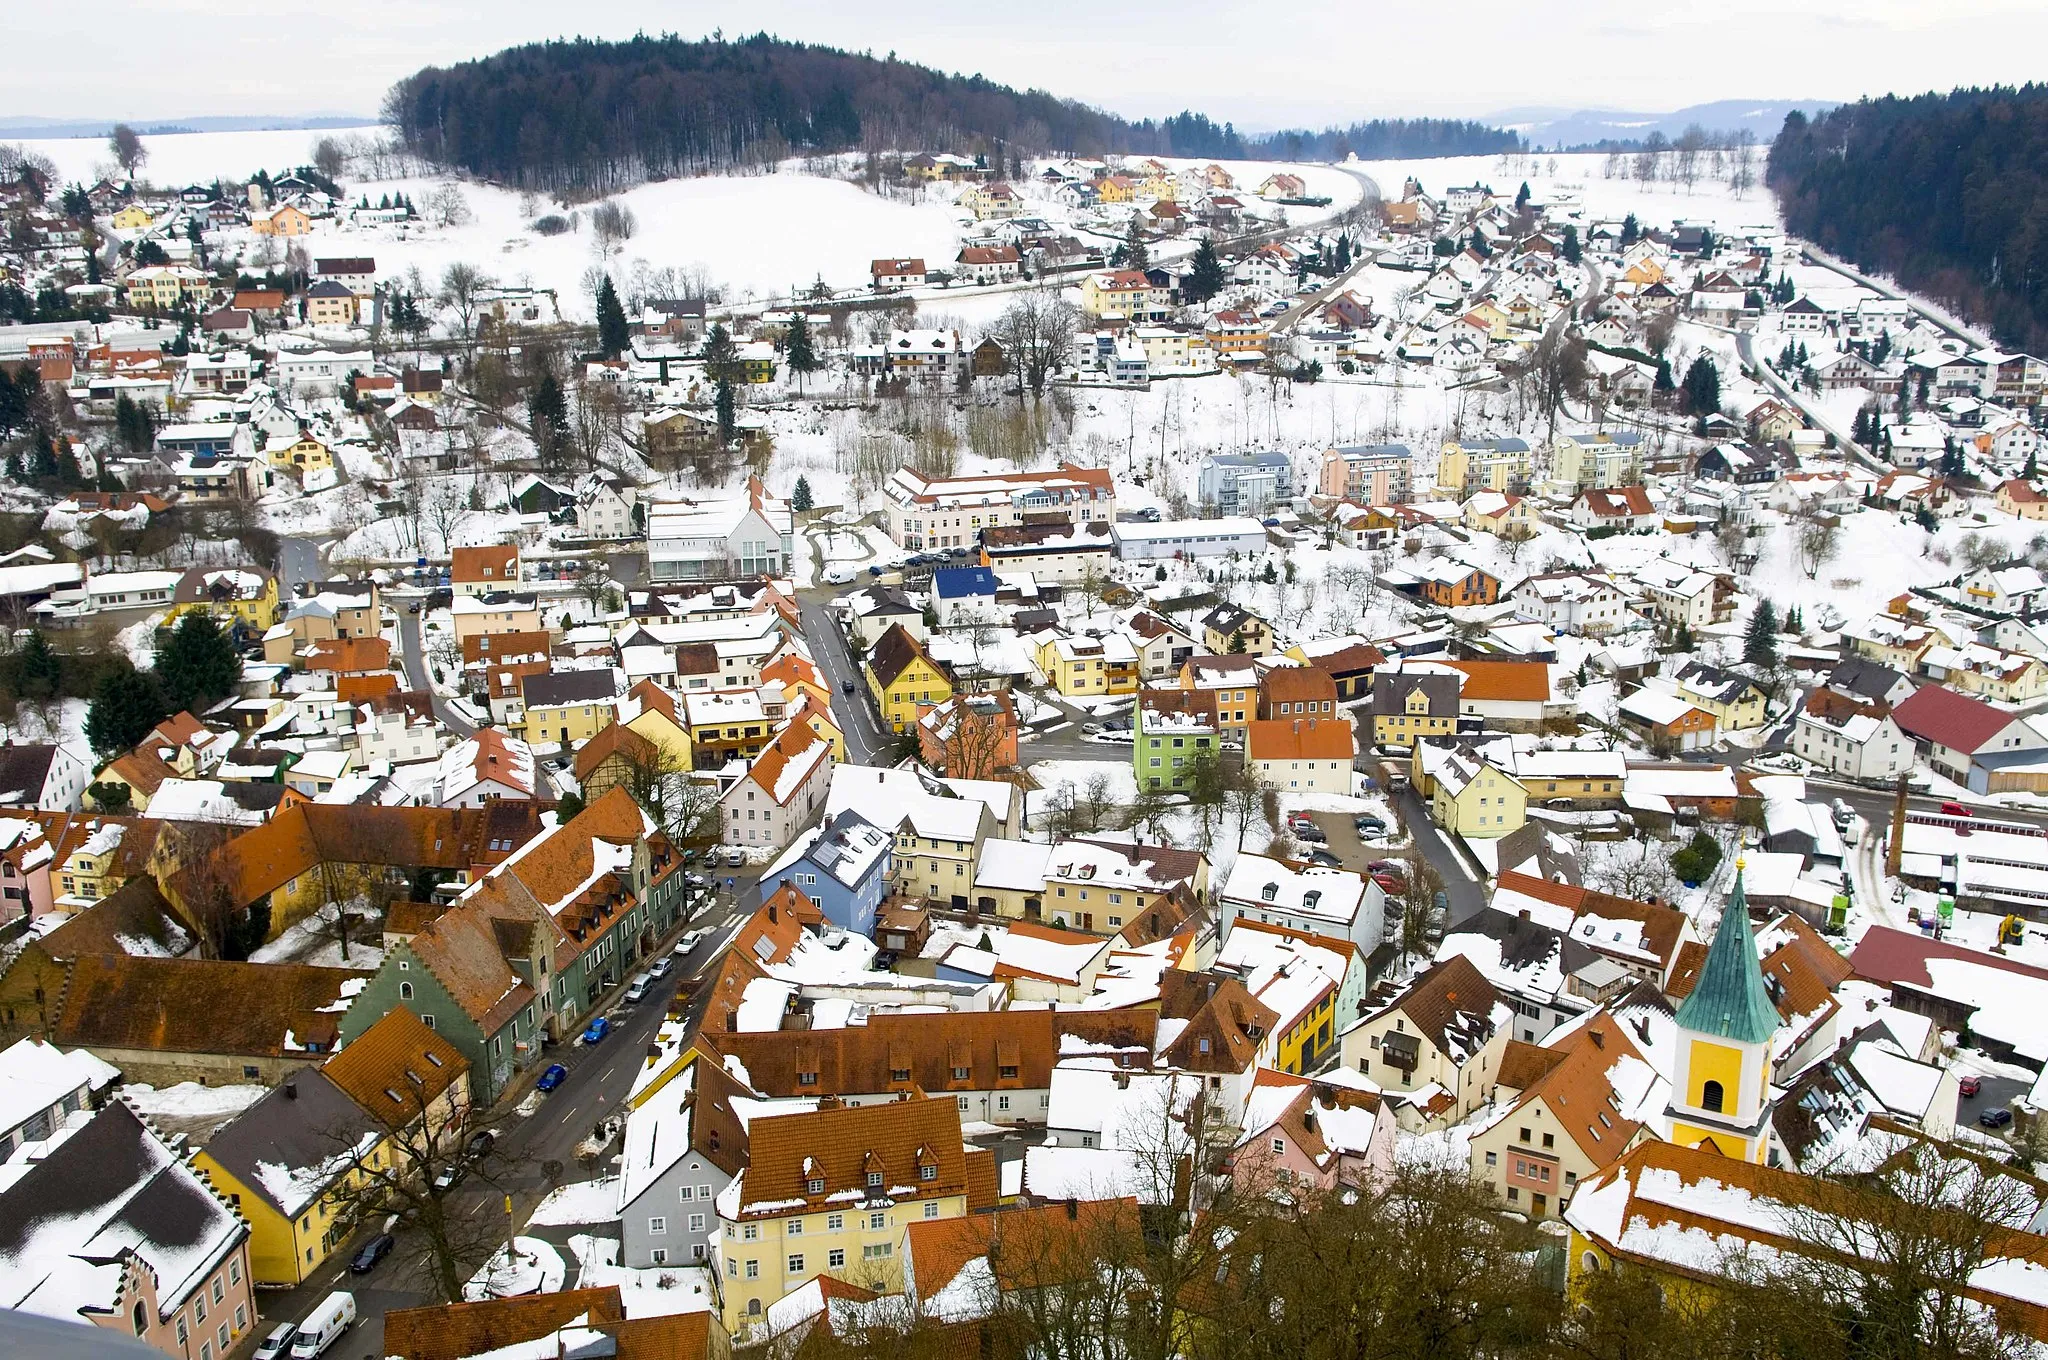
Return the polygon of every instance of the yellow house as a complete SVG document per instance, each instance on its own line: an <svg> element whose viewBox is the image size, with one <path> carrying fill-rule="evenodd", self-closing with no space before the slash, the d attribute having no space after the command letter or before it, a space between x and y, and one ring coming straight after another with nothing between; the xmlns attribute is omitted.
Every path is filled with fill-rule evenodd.
<svg viewBox="0 0 2048 1360"><path fill-rule="evenodd" d="M1623 1025L1606 1014L1597 1014L1563 1040L1545 1047L1510 1039L1498 1070L1495 1104L1503 1112L1473 1135L1469 1149L1473 1179L1491 1185L1511 1210L1541 1219L1558 1217L1577 1184L1592 1178L1636 1143L1655 1134L1645 1124L1618 1114L1608 1102L1615 1096L1638 1097L1639 1090L1616 1091L1615 1078L1639 1072L1646 1081L1655 1071Z"/></svg>
<svg viewBox="0 0 2048 1360"><path fill-rule="evenodd" d="M1463 505L1461 517L1466 528L1500 537L1523 534L1533 535L1541 529L1541 519L1533 499L1509 494L1496 490L1485 490L1475 494Z"/></svg>
<svg viewBox="0 0 2048 1360"><path fill-rule="evenodd" d="M403 1149L454 1149L466 1103L467 1064L458 1050L403 1007L396 1007L323 1066L293 1074L219 1132L193 1158L194 1165L251 1225L250 1265L258 1284L290 1287L308 1280L354 1234L363 1193L381 1177L404 1174L420 1160Z"/></svg>
<svg viewBox="0 0 2048 1360"><path fill-rule="evenodd" d="M1482 300L1465 312L1465 321L1477 328L1484 328L1490 340L1505 340L1513 327L1514 321L1510 314L1490 300Z"/></svg>
<svg viewBox="0 0 2048 1360"><path fill-rule="evenodd" d="M565 751L590 739L614 721L618 706L612 670L604 669L562 671L526 676L523 682L523 719L521 729L526 741L556 743Z"/></svg>
<svg viewBox="0 0 2048 1360"><path fill-rule="evenodd" d="M1135 693L1138 688L1138 664L1136 650L1125 635L1113 634L1105 638L1061 635L1048 636L1040 643L1035 659L1042 673L1062 695L1073 697Z"/></svg>
<svg viewBox="0 0 2048 1360"><path fill-rule="evenodd" d="M125 281L127 300L131 307L167 310L176 308L189 299L204 299L210 291L212 281L202 272L183 265L147 266L134 270Z"/></svg>
<svg viewBox="0 0 2048 1360"><path fill-rule="evenodd" d="M114 229L120 231L140 230L150 226L154 220L152 213L137 205L128 205L113 215L110 220L110 226Z"/></svg>
<svg viewBox="0 0 2048 1360"><path fill-rule="evenodd" d="M1112 175L1094 181L1099 203L1125 203L1133 200L1138 190L1138 183L1129 177L1118 175Z"/></svg>
<svg viewBox="0 0 2048 1360"><path fill-rule="evenodd" d="M1676 681L1678 697L1713 715L1720 730L1744 730L1762 727L1766 720L1766 697L1759 687L1745 677L1716 667L1695 664L1680 673Z"/></svg>
<svg viewBox="0 0 2048 1360"><path fill-rule="evenodd" d="M209 611L224 629L239 623L259 636L270 628L279 610L278 582L274 576L253 567L229 569L192 568L180 581L174 592L174 602L166 612L165 625L171 625L184 615L196 611Z"/></svg>
<svg viewBox="0 0 2048 1360"><path fill-rule="evenodd" d="M322 442L306 434L301 434L300 438L292 443L274 445L266 450L266 457L273 466L293 472L302 479L309 473L332 470L336 465L331 450Z"/></svg>
<svg viewBox="0 0 2048 1360"><path fill-rule="evenodd" d="M251 231L258 236L296 237L311 233L312 221L304 211L288 203L268 212L255 214L251 219Z"/></svg>
<svg viewBox="0 0 2048 1360"><path fill-rule="evenodd" d="M917 641L899 624L893 624L878 640L868 656L865 672L868 686L889 729L898 733L909 732L920 713L920 707L945 703L954 693L950 678Z"/></svg>
<svg viewBox="0 0 2048 1360"><path fill-rule="evenodd" d="M890 1294L903 1289L904 1263L898 1253L904 1230L913 1222L958 1218L995 1203L995 1172L986 1150L965 1148L954 1097L940 1096L754 1118L747 1129L748 1161L728 1193L718 1196L718 1229L712 1248L712 1267L720 1275L724 1324L735 1333L764 1324L769 1307L812 1279L824 1276Z"/></svg>
<svg viewBox="0 0 2048 1360"><path fill-rule="evenodd" d="M790 721L802 723L828 744L835 761L844 763L847 759L843 732L832 716L828 702L815 697L804 691L790 709Z"/></svg>
<svg viewBox="0 0 2048 1360"><path fill-rule="evenodd" d="M643 680L630 689L618 710L619 718L627 728L662 749L683 769L694 769L694 756L687 725L675 698L650 680Z"/></svg>
<svg viewBox="0 0 2048 1360"><path fill-rule="evenodd" d="M543 632L546 628L537 595L504 595L495 597L457 593L451 602L451 615L458 644L474 635Z"/></svg>
<svg viewBox="0 0 2048 1360"><path fill-rule="evenodd" d="M1137 196L1144 199L1173 201L1176 197L1177 187L1172 176L1164 173L1155 173L1148 176L1137 185L1136 192Z"/></svg>
<svg viewBox="0 0 2048 1360"><path fill-rule="evenodd" d="M1486 761L1453 751L1436 769L1431 817L1449 834L1479 839L1499 838L1520 829L1526 821L1526 789L1511 775Z"/></svg>

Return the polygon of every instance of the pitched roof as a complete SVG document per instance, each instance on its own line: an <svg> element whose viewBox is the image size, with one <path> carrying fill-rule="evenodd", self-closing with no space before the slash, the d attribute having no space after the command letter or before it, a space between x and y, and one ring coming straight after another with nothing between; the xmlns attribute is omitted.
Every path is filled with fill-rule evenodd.
<svg viewBox="0 0 2048 1360"><path fill-rule="evenodd" d="M654 743L622 722L613 721L577 749L573 768L578 784L584 783L607 760L615 755L629 764L646 764L655 761L658 749Z"/></svg>
<svg viewBox="0 0 2048 1360"><path fill-rule="evenodd" d="M1924 685L1894 707L1891 715L1901 730L1911 736L1966 753L1974 753L2015 720L2015 715L1938 684Z"/></svg>
<svg viewBox="0 0 2048 1360"><path fill-rule="evenodd" d="M1348 765L1357 751L1351 722L1345 717L1255 719L1247 724L1247 757L1254 761L1306 759L1338 760Z"/></svg>
<svg viewBox="0 0 2048 1360"><path fill-rule="evenodd" d="M392 1128L405 1126L466 1075L468 1064L459 1051L405 1007L394 1007L322 1065L323 1074L381 1124Z"/></svg>
<svg viewBox="0 0 2048 1360"><path fill-rule="evenodd" d="M1262 699L1269 703L1294 702L1331 702L1333 713L1336 696L1336 682L1329 672L1311 664L1295 666L1275 666L1260 676L1259 687Z"/></svg>
<svg viewBox="0 0 2048 1360"><path fill-rule="evenodd" d="M319 1070L293 1074L213 1135L206 1145L205 1154L249 1190L287 1218L294 1218L348 1171L358 1151L380 1134L379 1123Z"/></svg>
<svg viewBox="0 0 2048 1360"><path fill-rule="evenodd" d="M518 579L518 547L512 544L499 544L480 547L456 547L451 554L451 580L457 583L477 583L489 581L495 584Z"/></svg>
<svg viewBox="0 0 2048 1360"><path fill-rule="evenodd" d="M1782 1022L1773 1004L1757 956L1749 920L1741 866L1738 862L1736 881L1698 979L1676 1013L1677 1024L1686 1030L1757 1044L1767 1042Z"/></svg>
<svg viewBox="0 0 2048 1360"><path fill-rule="evenodd" d="M997 1288L1006 1292L1065 1284L1096 1268L1105 1234L1126 1238L1138 1229L1138 1201L1133 1197L1019 1207L949 1219L914 1220L906 1230L912 1287L918 1299L927 1303L953 1283L977 1260L986 1261Z"/></svg>
<svg viewBox="0 0 2048 1360"><path fill-rule="evenodd" d="M893 624L875 643L868 660L868 668L885 691L915 661L922 660L935 671L943 672L911 634L899 624Z"/></svg>
<svg viewBox="0 0 2048 1360"><path fill-rule="evenodd" d="M1180 1032L1159 1055L1162 1061L1179 1070L1200 1073L1242 1073L1255 1063L1264 1036L1271 1032L1279 1017L1275 1010L1256 999L1238 978L1218 973L1197 973L1171 968L1160 975L1159 1017L1186 1021Z"/></svg>
<svg viewBox="0 0 2048 1360"><path fill-rule="evenodd" d="M1551 696L1551 669L1548 663L1539 661L1473 660L1447 660L1442 663L1464 674L1465 680L1460 692L1461 700L1536 702L1547 702Z"/></svg>
<svg viewBox="0 0 2048 1360"><path fill-rule="evenodd" d="M353 970L293 964L265 964L104 954L76 959L50 1039L61 1046L270 1057L301 1057L333 1047L346 982L365 976Z"/></svg>
<svg viewBox="0 0 2048 1360"><path fill-rule="evenodd" d="M382 1354L401 1360L464 1360L520 1344L538 1341L582 1317L597 1325L622 1320L625 1314L617 1284L550 1293L394 1310L385 1313Z"/></svg>
<svg viewBox="0 0 2048 1360"><path fill-rule="evenodd" d="M749 1126L749 1167L741 1174L738 1218L788 1213L801 1200L803 1209L816 1210L843 1192L921 1199L966 1194L969 1186L957 1106L950 1096L858 1106L825 1106L813 1111L755 1119Z"/></svg>
<svg viewBox="0 0 2048 1360"><path fill-rule="evenodd" d="M1399 1009L1439 1050L1461 1062L1493 1033L1492 1010L1498 1003L1498 993L1470 960L1459 954L1434 965L1417 978L1387 1009Z"/></svg>

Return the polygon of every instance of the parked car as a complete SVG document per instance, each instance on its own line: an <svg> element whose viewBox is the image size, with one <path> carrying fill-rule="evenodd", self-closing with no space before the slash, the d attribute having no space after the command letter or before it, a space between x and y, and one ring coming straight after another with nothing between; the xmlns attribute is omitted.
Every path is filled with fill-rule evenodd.
<svg viewBox="0 0 2048 1360"><path fill-rule="evenodd" d="M1303 825L1290 825L1290 831L1298 841L1311 845L1327 845L1327 835L1313 823Z"/></svg>
<svg viewBox="0 0 2048 1360"><path fill-rule="evenodd" d="M624 1004L637 1004L645 998L652 983L652 976L646 972L631 978L623 997Z"/></svg>
<svg viewBox="0 0 2048 1360"><path fill-rule="evenodd" d="M581 1035L585 1045L595 1045L602 1042L611 1031L611 1022L606 1017L600 1016L592 1019Z"/></svg>
<svg viewBox="0 0 2048 1360"><path fill-rule="evenodd" d="M1965 817L1973 816L1971 809L1959 803L1951 801L1945 801L1940 804L1939 812L1946 815Z"/></svg>
<svg viewBox="0 0 2048 1360"><path fill-rule="evenodd" d="M299 1324L290 1350L291 1360L315 1360L327 1351L357 1319L357 1309L353 1295L345 1291L334 1291Z"/></svg>
<svg viewBox="0 0 2048 1360"><path fill-rule="evenodd" d="M1370 874L1371 879L1382 888L1383 892L1390 894L1398 894L1405 891L1406 885L1405 881L1393 875L1382 872Z"/></svg>
<svg viewBox="0 0 2048 1360"><path fill-rule="evenodd" d="M2002 1106L1984 1111L1978 1117L1977 1121L1981 1127L1989 1129L1998 1129L2011 1125L2013 1118L2011 1110Z"/></svg>
<svg viewBox="0 0 2048 1360"><path fill-rule="evenodd" d="M1355 830L1362 836L1384 836L1388 830L1388 826L1382 819L1372 816L1360 816L1354 820Z"/></svg>
<svg viewBox="0 0 2048 1360"><path fill-rule="evenodd" d="M286 1323L273 1328L261 1341L253 1354L252 1360L279 1360L286 1355L297 1329L294 1324Z"/></svg>
<svg viewBox="0 0 2048 1360"><path fill-rule="evenodd" d="M481 1129L472 1134L464 1145L464 1157L471 1161L479 1160L490 1153L494 1146L497 1138L497 1132L492 1129Z"/></svg>
<svg viewBox="0 0 2048 1360"><path fill-rule="evenodd" d="M674 961L671 956L661 956L651 963L648 970L648 977L657 979L666 977L673 969Z"/></svg>
<svg viewBox="0 0 2048 1360"><path fill-rule="evenodd" d="M1099 735L1103 730L1102 725L1095 722L1087 722L1082 725L1081 730L1083 735L1090 736Z"/></svg>
<svg viewBox="0 0 2048 1360"><path fill-rule="evenodd" d="M450 1164L442 1169L436 1176L433 1183L436 1190L444 1194L453 1189L469 1174L467 1165L458 1161Z"/></svg>
<svg viewBox="0 0 2048 1360"><path fill-rule="evenodd" d="M1977 1097L1981 1090L1981 1078L1975 1074L1962 1077L1959 1081L1958 1086L1960 1095L1965 1098Z"/></svg>
<svg viewBox="0 0 2048 1360"><path fill-rule="evenodd" d="M740 867L746 864L746 851L737 845L725 849L723 858L724 864L728 867Z"/></svg>
<svg viewBox="0 0 2048 1360"><path fill-rule="evenodd" d="M1376 859L1368 863L1366 871L1370 874L1386 874L1399 878L1405 878L1406 866L1398 861L1383 859Z"/></svg>
<svg viewBox="0 0 2048 1360"><path fill-rule="evenodd" d="M1329 868L1343 868L1341 859L1330 851L1323 849L1316 849L1306 857L1309 864Z"/></svg>
<svg viewBox="0 0 2048 1360"><path fill-rule="evenodd" d="M848 584L854 581L856 577L856 572L855 568L841 564L828 567L822 579L826 585L841 585Z"/></svg>
<svg viewBox="0 0 2048 1360"><path fill-rule="evenodd" d="M567 1079L568 1071L562 1064L557 1063L549 1066L543 1073L536 1083L536 1089L543 1092L553 1092Z"/></svg>
<svg viewBox="0 0 2048 1360"><path fill-rule="evenodd" d="M685 957L697 947L710 932L704 928L697 928L685 933L674 948L673 952L676 957Z"/></svg>

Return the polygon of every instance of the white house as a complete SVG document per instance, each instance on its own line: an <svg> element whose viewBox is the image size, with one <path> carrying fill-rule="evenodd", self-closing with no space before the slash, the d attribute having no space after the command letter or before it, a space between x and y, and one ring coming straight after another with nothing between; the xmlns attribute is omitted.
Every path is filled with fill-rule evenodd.
<svg viewBox="0 0 2048 1360"><path fill-rule="evenodd" d="M1833 773L1854 779L1890 779L1914 765L1914 746L1888 714L1877 715L1854 711L1854 705L1844 705L1838 714L1825 708L1817 712L1811 707L1798 713L1791 748L1802 758Z"/></svg>
<svg viewBox="0 0 2048 1360"><path fill-rule="evenodd" d="M1211 520L1181 520L1120 522L1113 525L1112 534L1118 558L1127 561L1141 561L1222 556L1232 554L1249 555L1263 550L1268 542L1264 526L1258 520L1247 517L1228 517Z"/></svg>
<svg viewBox="0 0 2048 1360"><path fill-rule="evenodd" d="M804 723L790 723L769 743L719 800L723 840L729 845L780 851L796 833L814 822L830 788L832 763L830 744Z"/></svg>
<svg viewBox="0 0 2048 1360"><path fill-rule="evenodd" d="M1526 577L1509 595L1519 618L1542 623L1557 632L1597 636L1623 626L1631 617L1626 598L1610 580L1579 572L1553 572Z"/></svg>
<svg viewBox="0 0 2048 1360"><path fill-rule="evenodd" d="M593 475L585 480L577 494L576 525L586 538L617 539L631 537L634 531L633 508L638 493L632 484L617 478Z"/></svg>
<svg viewBox="0 0 2048 1360"><path fill-rule="evenodd" d="M778 575L789 569L783 534L754 497L704 502L651 501L647 508L647 553L650 577L657 581L719 579L737 576Z"/></svg>
<svg viewBox="0 0 2048 1360"><path fill-rule="evenodd" d="M1297 869L1289 863L1257 855L1240 854L1219 896L1222 930L1226 936L1239 916L1265 923L1351 941L1368 953L1383 942L1385 927L1385 894L1377 883L1353 871L1313 866Z"/></svg>

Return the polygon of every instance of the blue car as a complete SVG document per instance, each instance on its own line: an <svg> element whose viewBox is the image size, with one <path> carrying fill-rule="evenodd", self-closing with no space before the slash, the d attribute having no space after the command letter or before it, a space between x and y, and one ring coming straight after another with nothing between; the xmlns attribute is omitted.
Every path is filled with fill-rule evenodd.
<svg viewBox="0 0 2048 1360"><path fill-rule="evenodd" d="M553 1064L546 1069L536 1083L536 1089L542 1092L552 1092L567 1079L568 1071L562 1064Z"/></svg>
<svg viewBox="0 0 2048 1360"><path fill-rule="evenodd" d="M582 1034L583 1041L587 1045L594 1045L602 1041L609 1034L611 1027L610 1021L602 1016L593 1019Z"/></svg>

